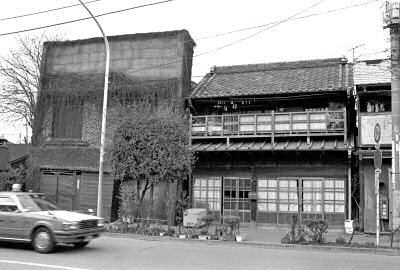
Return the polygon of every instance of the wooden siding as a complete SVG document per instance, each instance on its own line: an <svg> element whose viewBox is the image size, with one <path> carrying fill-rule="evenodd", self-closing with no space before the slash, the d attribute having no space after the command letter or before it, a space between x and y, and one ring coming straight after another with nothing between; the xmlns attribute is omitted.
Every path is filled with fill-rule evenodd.
<svg viewBox="0 0 400 270"><path fill-rule="evenodd" d="M98 173L82 173L81 181L80 186L80 206L81 210L85 211L88 209L93 209L95 212L97 208L98 180ZM113 179L110 174L105 174L103 178L103 187L102 191L103 199L103 217L107 219L110 218L111 212L112 197L113 185Z"/></svg>

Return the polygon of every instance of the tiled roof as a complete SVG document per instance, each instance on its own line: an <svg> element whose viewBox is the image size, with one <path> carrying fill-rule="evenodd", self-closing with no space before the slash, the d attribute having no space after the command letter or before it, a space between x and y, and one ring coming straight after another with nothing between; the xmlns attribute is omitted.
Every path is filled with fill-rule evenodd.
<svg viewBox="0 0 400 270"><path fill-rule="evenodd" d="M198 143L191 146L190 149L197 152L208 151L319 151L323 150L330 151L347 151L348 147L340 140L319 140L311 141L309 144L305 141L285 141L277 142L273 144L270 142L236 142L229 145L225 143Z"/></svg>
<svg viewBox="0 0 400 270"><path fill-rule="evenodd" d="M354 85L381 84L390 84L391 81L390 62L389 60L384 60L378 59L380 60L371 60L367 61L359 62L354 65Z"/></svg>
<svg viewBox="0 0 400 270"><path fill-rule="evenodd" d="M264 95L274 94L303 93L334 91L346 91L351 85L351 73L346 59L340 58L287 62L231 66L214 67L213 70L204 77L192 93L191 98L207 98L233 96Z"/></svg>

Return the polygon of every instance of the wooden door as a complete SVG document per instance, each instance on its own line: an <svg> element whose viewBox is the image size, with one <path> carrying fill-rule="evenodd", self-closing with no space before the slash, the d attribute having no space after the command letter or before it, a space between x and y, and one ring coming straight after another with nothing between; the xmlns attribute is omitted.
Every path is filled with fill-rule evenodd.
<svg viewBox="0 0 400 270"><path fill-rule="evenodd" d="M223 216L239 216L242 223L243 222L250 222L250 215L251 209L250 204L249 193L251 189L251 178L224 178L223 183L223 191L224 195L223 198Z"/></svg>

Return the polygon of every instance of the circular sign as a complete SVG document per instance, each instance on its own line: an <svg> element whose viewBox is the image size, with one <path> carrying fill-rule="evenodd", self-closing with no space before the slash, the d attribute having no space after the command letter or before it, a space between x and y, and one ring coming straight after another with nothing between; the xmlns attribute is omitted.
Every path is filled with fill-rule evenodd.
<svg viewBox="0 0 400 270"><path fill-rule="evenodd" d="M380 148L376 148L374 152L374 165L376 169L380 169L382 164L382 152Z"/></svg>
<svg viewBox="0 0 400 270"><path fill-rule="evenodd" d="M374 130L374 138L376 143L378 144L380 140L381 134L381 129L379 123L376 123Z"/></svg>

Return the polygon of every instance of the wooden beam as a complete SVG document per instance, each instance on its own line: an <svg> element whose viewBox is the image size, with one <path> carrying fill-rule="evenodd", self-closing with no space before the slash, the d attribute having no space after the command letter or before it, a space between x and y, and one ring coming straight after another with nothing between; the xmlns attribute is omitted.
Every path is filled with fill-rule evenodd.
<svg viewBox="0 0 400 270"><path fill-rule="evenodd" d="M237 147L236 145L236 150L240 148L244 143L245 142L241 142Z"/></svg>
<svg viewBox="0 0 400 270"><path fill-rule="evenodd" d="M286 149L289 143L289 141L287 141L284 146L283 148Z"/></svg>
<svg viewBox="0 0 400 270"><path fill-rule="evenodd" d="M301 141L300 139L296 146L296 150L297 148L298 150L301 143Z"/></svg>
<svg viewBox="0 0 400 270"><path fill-rule="evenodd" d="M261 149L265 146L266 142L265 140L259 148L260 149Z"/></svg>
<svg viewBox="0 0 400 270"><path fill-rule="evenodd" d="M215 150L220 147L223 143L220 143L214 147L214 151Z"/></svg>
<svg viewBox="0 0 400 270"><path fill-rule="evenodd" d="M272 151L276 146L277 144L275 141L271 146Z"/></svg>
<svg viewBox="0 0 400 270"><path fill-rule="evenodd" d="M248 147L248 149L252 149L251 148L255 143L255 141L253 141Z"/></svg>
<svg viewBox="0 0 400 270"><path fill-rule="evenodd" d="M213 144L211 143L210 143L204 147L203 148L202 150L204 151L205 150Z"/></svg>
<svg viewBox="0 0 400 270"><path fill-rule="evenodd" d="M191 149L194 150L202 144L197 144L193 146L192 145Z"/></svg>

